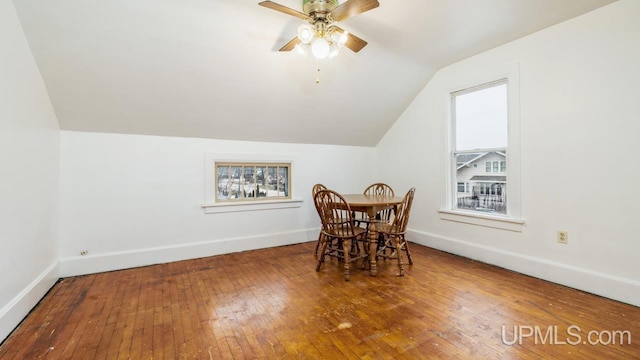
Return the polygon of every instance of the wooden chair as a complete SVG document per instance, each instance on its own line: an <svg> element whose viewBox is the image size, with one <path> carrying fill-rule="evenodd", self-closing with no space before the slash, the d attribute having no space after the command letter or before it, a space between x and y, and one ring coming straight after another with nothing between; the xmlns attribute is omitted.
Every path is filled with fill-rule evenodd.
<svg viewBox="0 0 640 360"><path fill-rule="evenodd" d="M413 199L416 189L412 187L405 196L402 202L398 207L393 221L389 223L376 223L376 228L383 239L382 245L378 247L376 256L386 258L397 259L400 273L399 276L404 276L404 271L402 255L402 251L406 252L409 264L413 264L408 243L405 236ZM387 256L386 249L392 249L391 254Z"/></svg>
<svg viewBox="0 0 640 360"><path fill-rule="evenodd" d="M320 191L322 190L326 190L328 188L322 184L318 183L313 186L312 191L312 199L314 199L316 194ZM314 254L317 258L319 246L321 242L321 239L323 235L321 230L318 236L318 240L316 245ZM318 210L317 207L316 205L316 210ZM315 199L314 202L315 204Z"/></svg>
<svg viewBox="0 0 640 360"><path fill-rule="evenodd" d="M364 190L363 195L380 195L395 196L394 190L388 185L383 183L375 183L370 185ZM370 221L367 214L362 212L356 213L354 211L354 216L357 226L364 224L368 231ZM395 209L390 208L379 212L376 215L376 221L380 221L389 222L393 213Z"/></svg>
<svg viewBox="0 0 640 360"><path fill-rule="evenodd" d="M389 185L382 183L374 183L369 186L362 192L366 195L378 195L395 196L395 192ZM381 211L377 213L376 218L377 221L388 222L390 221L392 214L396 211L392 207Z"/></svg>
<svg viewBox="0 0 640 360"><path fill-rule="evenodd" d="M323 224L322 233L320 240L320 254L315 271L319 271L327 255L332 255L341 257L344 263L344 267L345 281L349 281L350 271L350 263L362 259L368 259L367 246L363 246L365 251L362 254L357 246L351 246L359 241L368 244L368 240L366 237L366 230L355 226L349 205L339 193L331 190L320 190L314 197L314 202Z"/></svg>
<svg viewBox="0 0 640 360"><path fill-rule="evenodd" d="M368 186L363 193L365 195L378 195L395 196L394 190L388 185L384 183L375 183ZM377 213L374 221L379 222L388 223L391 219L396 209L394 208L388 208ZM356 226L364 226L369 232L370 220L367 213L354 213L354 215ZM378 242L378 248L383 247L383 238L379 235Z"/></svg>

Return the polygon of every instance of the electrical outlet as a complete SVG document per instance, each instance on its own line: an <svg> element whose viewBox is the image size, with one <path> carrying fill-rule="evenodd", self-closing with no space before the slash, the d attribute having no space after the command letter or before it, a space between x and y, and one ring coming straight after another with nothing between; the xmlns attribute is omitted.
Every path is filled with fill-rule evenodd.
<svg viewBox="0 0 640 360"><path fill-rule="evenodd" d="M557 236L557 242L563 244L568 244L568 232L566 231L558 231Z"/></svg>

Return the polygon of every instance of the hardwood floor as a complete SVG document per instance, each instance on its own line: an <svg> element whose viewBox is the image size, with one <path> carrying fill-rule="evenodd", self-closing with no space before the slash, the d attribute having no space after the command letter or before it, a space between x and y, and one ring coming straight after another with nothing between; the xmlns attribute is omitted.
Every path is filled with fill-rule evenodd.
<svg viewBox="0 0 640 360"><path fill-rule="evenodd" d="M258 358L345 359L510 359L595 359L640 359L640 308L624 304L414 244L412 250L415 265L405 265L405 277L398 277L395 261L379 261L379 276L372 277L357 266L352 269L350 282L345 282L342 268L335 259L327 260L320 272L315 272L314 242L297 245L225 255L113 272L69 278L60 281L0 347L0 359L250 359Z"/></svg>

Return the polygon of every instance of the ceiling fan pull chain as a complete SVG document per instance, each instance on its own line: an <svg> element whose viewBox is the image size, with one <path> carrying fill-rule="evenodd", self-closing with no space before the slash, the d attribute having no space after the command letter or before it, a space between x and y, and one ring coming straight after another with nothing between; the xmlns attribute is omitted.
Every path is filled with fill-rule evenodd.
<svg viewBox="0 0 640 360"><path fill-rule="evenodd" d="M317 85L318 84L320 83L320 61L319 59L315 59L316 63L317 71L317 76L315 81Z"/></svg>

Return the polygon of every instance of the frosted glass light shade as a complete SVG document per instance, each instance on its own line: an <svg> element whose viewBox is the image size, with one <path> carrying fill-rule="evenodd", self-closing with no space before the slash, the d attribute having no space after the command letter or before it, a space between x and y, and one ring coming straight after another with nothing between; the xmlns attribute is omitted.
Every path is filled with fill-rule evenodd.
<svg viewBox="0 0 640 360"><path fill-rule="evenodd" d="M315 34L314 30L311 26L307 24L304 24L298 27L298 39L304 44L309 44L312 40L313 39Z"/></svg>
<svg viewBox="0 0 640 360"><path fill-rule="evenodd" d="M330 46L328 42L324 39L322 38L317 38L312 42L311 47L311 51L315 58L320 59L325 59L329 54L330 50Z"/></svg>

